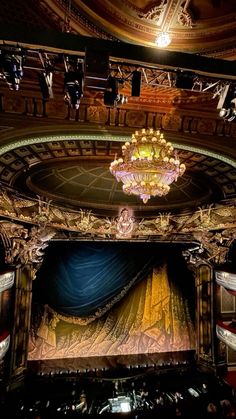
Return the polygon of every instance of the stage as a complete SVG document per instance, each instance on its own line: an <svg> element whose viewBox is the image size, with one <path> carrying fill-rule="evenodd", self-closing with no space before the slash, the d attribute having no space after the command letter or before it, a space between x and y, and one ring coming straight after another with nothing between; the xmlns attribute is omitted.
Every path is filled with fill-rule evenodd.
<svg viewBox="0 0 236 419"><path fill-rule="evenodd" d="M63 374L92 372L101 375L108 372L114 375L119 376L123 371L127 375L132 369L132 372L149 368L155 368L161 371L162 369L183 367L194 364L195 353L194 349L187 351L183 351L143 354L131 355L88 357L57 359L48 360L30 361L28 363L29 370L38 374Z"/></svg>

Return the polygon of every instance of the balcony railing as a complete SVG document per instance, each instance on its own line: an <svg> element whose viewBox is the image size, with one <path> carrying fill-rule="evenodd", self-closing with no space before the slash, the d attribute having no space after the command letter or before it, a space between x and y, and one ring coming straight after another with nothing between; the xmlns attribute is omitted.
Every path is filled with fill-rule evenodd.
<svg viewBox="0 0 236 419"><path fill-rule="evenodd" d="M228 272L220 271L216 271L215 273L216 277L216 281L218 285L223 286L228 291L234 295L236 295L236 274Z"/></svg>
<svg viewBox="0 0 236 419"><path fill-rule="evenodd" d="M219 339L234 350L236 350L236 321L233 320L233 321L229 323L221 322L223 321L218 321L216 327L216 334Z"/></svg>

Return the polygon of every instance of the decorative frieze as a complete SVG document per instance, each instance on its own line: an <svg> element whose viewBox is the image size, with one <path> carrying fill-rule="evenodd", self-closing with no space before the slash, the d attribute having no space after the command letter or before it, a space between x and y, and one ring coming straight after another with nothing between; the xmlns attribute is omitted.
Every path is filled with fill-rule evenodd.
<svg viewBox="0 0 236 419"><path fill-rule="evenodd" d="M8 265L24 265L31 264L36 270L41 265L43 258L45 249L48 245L49 241L53 238L56 233L51 227L43 225L34 226L27 228L19 224L8 221L1 221L0 226L0 233L5 249L5 260Z"/></svg>
<svg viewBox="0 0 236 419"><path fill-rule="evenodd" d="M233 200L230 206L219 205L214 207L200 208L196 211L183 214L162 212L155 217L141 218L133 217L128 207L129 216L124 220L129 223L132 219L132 227L126 235L123 230L128 224L122 224L122 219L111 217L97 216L90 210L81 209L72 211L54 204L50 201L38 200L21 200L20 196L6 190L2 190L0 204L0 216L6 218L0 222L0 235L5 245L6 263L11 264L18 263L22 265L31 263L36 267L40 264L49 241L60 231L77 233L83 238L109 239L113 238L138 240L148 238L156 241L171 240L180 240L199 243L198 251L185 256L195 263L203 258L207 263L221 264L226 260L229 249L236 236L236 205ZM20 210L15 206L18 199ZM17 224L24 221L24 224Z"/></svg>

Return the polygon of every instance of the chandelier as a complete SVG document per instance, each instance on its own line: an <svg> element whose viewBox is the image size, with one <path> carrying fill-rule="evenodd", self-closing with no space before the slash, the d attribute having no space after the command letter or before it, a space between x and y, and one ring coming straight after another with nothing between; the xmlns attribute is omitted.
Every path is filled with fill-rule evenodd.
<svg viewBox="0 0 236 419"><path fill-rule="evenodd" d="M110 170L117 180L123 182L123 189L124 193L138 195L142 199L143 203L147 203L151 196L164 196L169 192L171 183L177 180L179 176L182 176L185 171L185 165L180 163L176 152L171 143L165 140L164 134L151 128L138 131L133 134L130 142L126 142L122 147L122 157L115 156L114 160L110 165Z"/></svg>

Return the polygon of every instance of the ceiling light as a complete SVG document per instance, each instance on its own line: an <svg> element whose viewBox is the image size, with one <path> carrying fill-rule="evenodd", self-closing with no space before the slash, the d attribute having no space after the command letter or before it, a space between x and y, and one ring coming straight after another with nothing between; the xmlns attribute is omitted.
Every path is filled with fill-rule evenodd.
<svg viewBox="0 0 236 419"><path fill-rule="evenodd" d="M170 44L172 39L171 38L169 34L170 33L165 32L161 32L157 37L155 41L156 45L160 48L166 48Z"/></svg>
<svg viewBox="0 0 236 419"><path fill-rule="evenodd" d="M115 176L118 182L121 181L123 184L123 192L129 195L137 195L146 203L153 196L165 196L170 190L170 184L178 179L185 171L185 165L180 163L176 151L174 151L172 144L164 139L164 134L151 128L147 130L143 129L134 133L130 142L126 142L122 147L122 157L117 158L111 163L110 168L111 173Z"/></svg>

